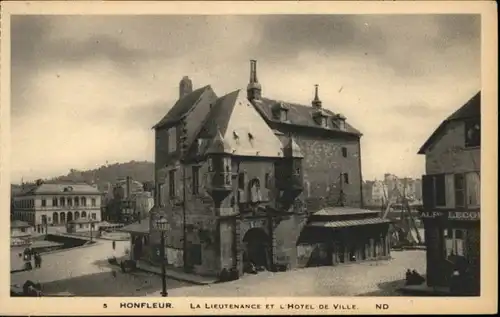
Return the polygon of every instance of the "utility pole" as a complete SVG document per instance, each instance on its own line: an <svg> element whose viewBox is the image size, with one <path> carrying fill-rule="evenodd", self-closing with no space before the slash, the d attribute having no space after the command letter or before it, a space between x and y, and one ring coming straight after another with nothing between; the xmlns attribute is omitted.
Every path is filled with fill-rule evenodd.
<svg viewBox="0 0 500 317"><path fill-rule="evenodd" d="M187 241L186 218L186 165L185 167L188 147L187 140L187 129L186 125L187 123L184 118L181 122L181 133L180 137L181 155L180 160L182 167L182 184L183 188L182 207L183 223L182 227L183 231L183 263L184 271L188 271L187 260Z"/></svg>

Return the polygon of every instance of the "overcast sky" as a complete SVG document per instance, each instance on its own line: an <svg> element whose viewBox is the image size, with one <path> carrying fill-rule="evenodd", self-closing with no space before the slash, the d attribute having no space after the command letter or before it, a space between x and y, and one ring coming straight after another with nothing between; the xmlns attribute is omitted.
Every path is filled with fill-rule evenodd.
<svg viewBox="0 0 500 317"><path fill-rule="evenodd" d="M480 88L480 17L472 15L404 15L228 16L165 16L12 16L12 106L11 110L12 144L11 172L12 182L56 176L67 173L70 168L89 170L107 163L154 159L154 134L151 128L167 112L178 96L178 83L184 74L190 76L195 88L210 84L219 96L246 87L249 75L249 59L258 59L258 77L266 97L309 104L313 96L313 84L319 84L324 107L344 114L352 125L362 131L362 162L364 179L380 179L385 172L417 177L424 173L424 159L415 153L442 120L460 106Z"/></svg>

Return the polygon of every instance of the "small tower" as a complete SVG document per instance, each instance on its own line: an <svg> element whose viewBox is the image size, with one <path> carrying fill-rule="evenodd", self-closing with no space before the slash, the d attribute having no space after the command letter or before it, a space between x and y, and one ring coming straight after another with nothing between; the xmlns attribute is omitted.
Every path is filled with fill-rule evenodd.
<svg viewBox="0 0 500 317"><path fill-rule="evenodd" d="M319 86L317 83L315 86L315 96L312 102L312 107L318 110L322 108L322 102L319 98L319 94L318 89L319 91Z"/></svg>
<svg viewBox="0 0 500 317"><path fill-rule="evenodd" d="M179 84L179 99L181 99L186 95L192 92L193 91L193 87L191 79L190 80L188 76L184 76L181 80Z"/></svg>
<svg viewBox="0 0 500 317"><path fill-rule="evenodd" d="M250 79L249 83L247 87L247 99L251 101L258 100L261 98L262 88L257 78L257 61L255 60L251 60L250 63Z"/></svg>
<svg viewBox="0 0 500 317"><path fill-rule="evenodd" d="M279 164L280 167L276 174L276 179L280 193L280 205L285 207L291 205L295 200L303 191L303 178L304 180L302 164L303 155L299 147L291 135L287 144L283 149L284 155L283 161Z"/></svg>
<svg viewBox="0 0 500 317"><path fill-rule="evenodd" d="M212 143L207 151L208 159L208 182L207 186L208 191L213 198L222 198L228 195L232 189L232 169L231 164L232 148L223 137L219 130L216 136L213 140Z"/></svg>

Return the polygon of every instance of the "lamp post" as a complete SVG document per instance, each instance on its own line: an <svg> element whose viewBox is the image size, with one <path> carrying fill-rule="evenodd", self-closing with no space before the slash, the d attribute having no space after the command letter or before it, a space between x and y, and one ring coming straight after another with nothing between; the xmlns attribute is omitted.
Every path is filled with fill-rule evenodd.
<svg viewBox="0 0 500 317"><path fill-rule="evenodd" d="M161 235L161 247L160 251L161 263L162 289L161 296L163 297L167 297L168 295L166 284L166 277L165 256L165 233L168 229L169 225L167 220L166 218L162 216L156 222L156 226Z"/></svg>

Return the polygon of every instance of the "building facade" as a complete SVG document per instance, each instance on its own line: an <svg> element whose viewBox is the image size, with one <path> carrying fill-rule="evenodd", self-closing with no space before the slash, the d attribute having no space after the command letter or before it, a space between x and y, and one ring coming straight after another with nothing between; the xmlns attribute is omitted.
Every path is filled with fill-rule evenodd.
<svg viewBox="0 0 500 317"><path fill-rule="evenodd" d="M136 259L160 263L160 233L155 227L156 220L166 217L171 227L166 236L166 252L169 264L183 267L198 274L217 275L226 270L243 274L248 263L271 270L279 268L289 269L307 265L300 257L313 257L314 248L298 248L298 244L313 243L331 251L327 257L331 258L341 250L331 247L335 242L327 237L311 242L302 236L303 231L325 230L333 233L340 229L337 224L352 219L351 227L385 225L381 232L374 230L376 237L387 231L387 222L374 215L357 220L353 208L358 211L363 205L360 143L361 133L346 122L346 118L322 107L317 85L312 105L303 105L262 97L262 88L257 79L256 61L251 61L250 81L246 90L237 90L219 98L209 85L192 91L192 81L186 77L181 80L179 100L155 127L156 144L155 149L156 204L151 213L149 227L148 252L142 252ZM138 227L144 227L136 224L130 226L137 238L131 249L144 250L144 240ZM338 208L334 214L342 220L320 216L326 209L334 206L351 208ZM314 213L319 217L312 226L310 217Z"/></svg>
<svg viewBox="0 0 500 317"><path fill-rule="evenodd" d="M82 218L86 219L101 220L101 193L94 187L88 184L76 183L44 183L39 181L37 184L23 191L14 198L14 209L13 214L15 219L27 222L34 227L37 232L44 232L47 226L65 226L68 222Z"/></svg>
<svg viewBox="0 0 500 317"><path fill-rule="evenodd" d="M427 247L427 281L430 286L449 286L452 273L457 270L462 275L469 276L467 287L469 294L479 295L480 289L480 155L481 140L480 129L481 124L480 115L480 106L481 96L479 92L441 124L420 149L419 154L425 155L426 161L426 173L423 177L423 206L422 217L425 228L425 240Z"/></svg>
<svg viewBox="0 0 500 317"><path fill-rule="evenodd" d="M130 177L125 177L127 178L120 179L111 187L106 200L105 212L104 219L111 222L129 224L136 220L141 212L142 211L141 217L147 215L148 209L147 211L143 210L149 202L147 196L151 196L151 193L144 192L144 187L142 183L134 180ZM138 199L140 207L135 207Z"/></svg>

